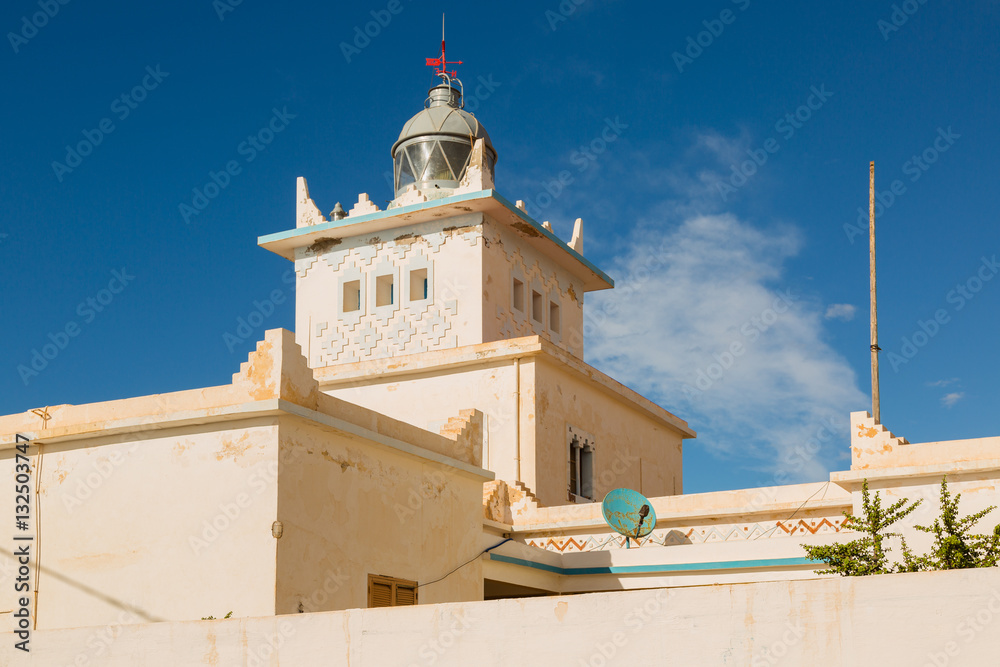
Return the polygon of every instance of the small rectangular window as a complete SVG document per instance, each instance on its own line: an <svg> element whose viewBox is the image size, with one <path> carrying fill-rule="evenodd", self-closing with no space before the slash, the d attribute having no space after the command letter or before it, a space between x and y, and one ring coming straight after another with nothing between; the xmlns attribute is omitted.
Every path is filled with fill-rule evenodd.
<svg viewBox="0 0 1000 667"><path fill-rule="evenodd" d="M582 499L594 500L596 496L596 491L594 483L595 470L594 451L593 441L589 435L582 435L571 426L568 431L568 459L569 473L568 477L569 487L569 501L577 501Z"/></svg>
<svg viewBox="0 0 1000 667"><path fill-rule="evenodd" d="M390 577L368 574L368 607L372 608L417 605L417 582Z"/></svg>
<svg viewBox="0 0 1000 667"><path fill-rule="evenodd" d="M560 329L560 308L558 304L554 302L550 302L549 309L549 327L554 333L559 333Z"/></svg>
<svg viewBox="0 0 1000 667"><path fill-rule="evenodd" d="M580 491L579 495L585 498L593 500L595 498L593 484L594 473L593 458L593 448L586 447L580 450Z"/></svg>
<svg viewBox="0 0 1000 667"><path fill-rule="evenodd" d="M394 301L394 276L390 274L388 275L378 276L376 279L376 307L386 306L393 305Z"/></svg>
<svg viewBox="0 0 1000 667"><path fill-rule="evenodd" d="M416 301L426 299L428 295L428 287L427 268L410 271L409 297L410 301Z"/></svg>
<svg viewBox="0 0 1000 667"><path fill-rule="evenodd" d="M580 495L579 472L579 448L575 439L570 447L569 456L569 482L570 492L575 495Z"/></svg>
<svg viewBox="0 0 1000 667"><path fill-rule="evenodd" d="M521 312L524 312L524 286L523 282L515 278L513 280L512 300L513 308Z"/></svg>
<svg viewBox="0 0 1000 667"><path fill-rule="evenodd" d="M347 281L343 283L343 312L351 312L360 310L361 301L360 294L360 280L355 280L351 281Z"/></svg>
<svg viewBox="0 0 1000 667"><path fill-rule="evenodd" d="M540 323L543 322L544 313L543 312L543 297L539 292L532 290L532 318Z"/></svg>

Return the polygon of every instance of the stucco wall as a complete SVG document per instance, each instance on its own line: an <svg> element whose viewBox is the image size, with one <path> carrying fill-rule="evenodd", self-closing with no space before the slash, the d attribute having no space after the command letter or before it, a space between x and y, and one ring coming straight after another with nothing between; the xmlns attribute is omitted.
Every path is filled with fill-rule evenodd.
<svg viewBox="0 0 1000 667"><path fill-rule="evenodd" d="M386 377L372 376L363 380L363 384L336 385L324 389L329 395L374 410L433 432L438 432L448 419L457 415L461 410L474 408L484 412L487 435L484 454L483 467L494 471L498 476L508 479L515 479L514 449L515 445L515 374L513 361L501 360L477 367L469 366L441 369L427 368L425 372L397 377L391 375Z"/></svg>
<svg viewBox="0 0 1000 667"><path fill-rule="evenodd" d="M682 493L682 435L634 406L613 398L599 386L542 357L535 357L533 363L535 419L535 456L533 490L545 505L565 504L568 499L568 470L567 427L572 426L590 433L596 438L594 472L595 496L599 501L610 490L621 486L639 490L646 496L676 495Z"/></svg>
<svg viewBox="0 0 1000 667"><path fill-rule="evenodd" d="M538 233L525 225L525 232L517 232L486 215L483 233L488 241L483 250L483 322L484 342L538 334L580 358L583 358L583 283L566 270L524 242L521 233ZM514 307L512 293L514 277L524 284L524 307L520 310ZM542 317L540 321L533 318L531 312L531 290L537 290L542 297ZM558 324L554 328L550 315L550 303L558 304Z"/></svg>
<svg viewBox="0 0 1000 667"><path fill-rule="evenodd" d="M32 447L33 480L39 490L38 504L33 506L34 557L42 570L31 573L38 589L37 626L44 628L105 624L125 615L132 619L195 619L239 609L258 616L274 612L273 577L276 547L270 533L277 500L277 426L272 418L264 418L216 426L179 428L150 434L92 438L60 443ZM9 628L14 599L11 530L4 535L0 582L0 623ZM7 507L14 508L13 483L0 485L0 497ZM0 452L0 469L14 471L13 450Z"/></svg>
<svg viewBox="0 0 1000 667"><path fill-rule="evenodd" d="M686 423L539 337L529 337L399 358L364 362L319 371L322 390L329 395L379 411L394 418L434 431L462 409L476 408L486 414L487 439L483 464L505 481L522 481L545 505L562 505L568 501L567 425L586 430L599 440L595 474L598 496L617 486L641 487L646 495L670 495L682 492L681 455L681 431L693 436ZM519 476L517 451L520 455Z"/></svg>
<svg viewBox="0 0 1000 667"><path fill-rule="evenodd" d="M280 426L281 462L278 514L284 532L278 543L276 599L276 614L367 607L367 573L397 577L425 584L446 574L455 564L474 557L480 550L482 478L333 431L295 418L282 418ZM422 604L445 600L482 600L481 566L477 561L438 583L419 588L418 601Z"/></svg>
<svg viewBox="0 0 1000 667"><path fill-rule="evenodd" d="M482 297L481 292L482 214L474 213L445 218L439 221L408 225L401 221L401 226L375 234L336 239L296 250L296 339L312 368L482 342ZM414 269L428 270L428 299L410 300L409 272ZM394 275L394 304L378 308L375 295L377 276ZM361 287L361 307L358 311L343 312L343 281L359 280Z"/></svg>
<svg viewBox="0 0 1000 667"><path fill-rule="evenodd" d="M105 665L470 665L564 665L598 667L602 665L747 665L751 667L873 665L994 665L1000 646L1000 569L993 569L646 590L583 595L212 621L71 629L34 633L32 654L16 656L21 665L72 665L79 655L90 656L87 643L103 633L112 635L100 662ZM13 636L0 634L0 662L13 662Z"/></svg>

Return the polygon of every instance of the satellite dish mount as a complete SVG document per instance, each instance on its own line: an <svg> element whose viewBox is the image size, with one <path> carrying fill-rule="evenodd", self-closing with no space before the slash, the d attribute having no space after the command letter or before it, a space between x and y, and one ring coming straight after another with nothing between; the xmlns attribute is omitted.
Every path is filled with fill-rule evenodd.
<svg viewBox="0 0 1000 667"><path fill-rule="evenodd" d="M637 491L625 488L619 488L613 490L606 495L602 504L602 509L604 517L609 526L617 532L625 536L625 547L630 549L630 539L634 539L639 547L640 538L650 534L655 526L656 522L656 515L649 500Z"/></svg>

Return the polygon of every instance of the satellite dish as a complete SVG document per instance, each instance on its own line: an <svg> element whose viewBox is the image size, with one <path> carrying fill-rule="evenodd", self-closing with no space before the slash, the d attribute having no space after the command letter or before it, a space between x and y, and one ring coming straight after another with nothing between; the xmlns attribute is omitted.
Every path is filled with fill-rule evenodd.
<svg viewBox="0 0 1000 667"><path fill-rule="evenodd" d="M626 537L626 548L630 548L629 538L635 539L638 545L638 539L651 533L656 523L656 516L650 501L638 492L627 488L619 488L613 490L606 495L602 504L603 515L609 526Z"/></svg>

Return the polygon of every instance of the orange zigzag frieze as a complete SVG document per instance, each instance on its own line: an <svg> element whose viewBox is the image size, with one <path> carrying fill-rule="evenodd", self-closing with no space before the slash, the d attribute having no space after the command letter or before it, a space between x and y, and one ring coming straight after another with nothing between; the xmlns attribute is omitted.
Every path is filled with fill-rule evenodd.
<svg viewBox="0 0 1000 667"><path fill-rule="evenodd" d="M573 538L568 538L561 543L552 538L543 541L527 540L526 545L549 549L550 547L560 552L564 552L571 545L578 551L582 551L586 545L586 541L578 542Z"/></svg>
<svg viewBox="0 0 1000 667"><path fill-rule="evenodd" d="M841 529L841 525L824 518L818 522L814 521L807 523L805 519L802 519L797 522L787 524L781 521L776 522L776 525L783 530L790 536L796 534L796 530L800 533L807 532L811 534L815 534L824 527L828 527L838 533Z"/></svg>

